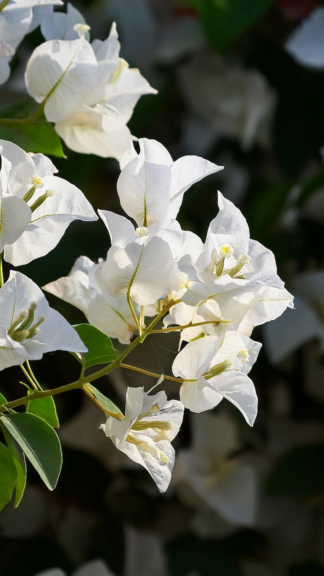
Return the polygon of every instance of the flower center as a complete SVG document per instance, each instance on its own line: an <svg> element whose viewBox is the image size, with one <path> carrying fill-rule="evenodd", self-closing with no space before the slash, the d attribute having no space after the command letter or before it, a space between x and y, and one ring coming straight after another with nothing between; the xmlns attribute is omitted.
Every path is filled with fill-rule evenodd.
<svg viewBox="0 0 324 576"><path fill-rule="evenodd" d="M148 230L147 228L143 226L144 227L138 227L135 231L136 234L140 237L144 237L148 236Z"/></svg>
<svg viewBox="0 0 324 576"><path fill-rule="evenodd" d="M89 35L90 34L88 34L91 28L89 25L81 23L80 23L73 25L73 29L78 33L79 37L79 38L84 37L87 39Z"/></svg>
<svg viewBox="0 0 324 576"><path fill-rule="evenodd" d="M31 339L40 332L38 326L42 324L46 319L45 315L39 315L38 319L36 323L34 323L35 315L35 311L38 305L34 302L32 302L29 307L28 311L23 310L20 313L12 323L8 329L7 332L11 339L20 343L27 339Z"/></svg>

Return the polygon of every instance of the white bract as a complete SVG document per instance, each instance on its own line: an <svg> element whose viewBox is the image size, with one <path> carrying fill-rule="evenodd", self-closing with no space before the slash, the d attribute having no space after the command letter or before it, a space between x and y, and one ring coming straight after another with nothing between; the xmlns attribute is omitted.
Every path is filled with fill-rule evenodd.
<svg viewBox="0 0 324 576"><path fill-rule="evenodd" d="M179 491L180 498L183 484L188 484L194 491L201 498L214 510L231 523L244 526L252 526L255 520L256 510L257 484L255 470L240 457L231 457L231 453L236 451L241 447L238 438L237 430L231 420L225 416L215 416L207 414L198 416L194 414L190 417L193 428L193 440L191 449L180 450L177 456L173 480L174 484L179 485Z"/></svg>
<svg viewBox="0 0 324 576"><path fill-rule="evenodd" d="M44 112L48 120L54 122L56 131L69 148L81 153L94 154L104 157L120 158L128 147L130 132L126 125L132 115L135 106L141 95L157 93L142 76L137 69L130 69L125 61L119 57L120 46L115 23L113 24L109 37L104 41L94 40L91 45L88 41L89 29L80 13L69 4L67 13L54 13L47 18L42 27L42 32L48 40L34 51L27 67L25 78L28 92L39 103L44 102Z"/></svg>
<svg viewBox="0 0 324 576"><path fill-rule="evenodd" d="M214 129L216 138L222 135L238 140L244 149L249 149L255 142L265 147L270 143L270 129L275 103L275 95L268 85L265 78L256 70L249 70L235 66L229 66L223 58L209 50L203 50L178 67L177 73L182 93L192 112Z"/></svg>
<svg viewBox="0 0 324 576"><path fill-rule="evenodd" d="M125 293L115 298L114 298L96 282L96 276L95 272L101 269L104 264L96 264L86 257L79 257L75 263L68 277L62 278L43 287L43 289L66 301L80 309L85 315L90 323L112 338L116 338L123 344L129 344L136 326L127 301ZM133 305L136 312L138 311L135 302Z"/></svg>
<svg viewBox="0 0 324 576"><path fill-rule="evenodd" d="M87 350L76 332L60 314L49 306L43 294L36 284L21 273L11 271L9 279L0 290L0 337L1 341L0 358L0 371L10 366L22 364L27 360L38 360L42 358L44 353L59 350L63 350L83 353Z"/></svg>
<svg viewBox="0 0 324 576"><path fill-rule="evenodd" d="M25 35L35 29L47 15L52 10L54 5L60 5L64 3L59 0L10 0L0 11L0 84L5 83L10 74L9 62L15 51Z"/></svg>
<svg viewBox="0 0 324 576"><path fill-rule="evenodd" d="M320 70L324 68L324 37L323 33L324 23L324 7L318 7L311 12L311 13L290 36L285 46L288 53L300 64L307 67Z"/></svg>
<svg viewBox="0 0 324 576"><path fill-rule="evenodd" d="M147 395L142 388L128 388L126 398L125 419L121 420L108 416L106 424L101 426L107 437L110 437L114 444L132 460L146 468L155 482L160 492L165 492L170 482L175 456L171 442L177 434L182 423L184 407L179 401L167 401L166 393L160 392L152 396Z"/></svg>
<svg viewBox="0 0 324 576"><path fill-rule="evenodd" d="M17 267L49 253L58 243L71 222L78 219L86 221L97 221L97 216L90 204L80 190L68 182L54 175L58 171L49 159L41 154L30 155L11 142L0 140L3 164L1 169L2 213L1 219L3 222L1 240L2 251L5 244L4 259Z"/></svg>
<svg viewBox="0 0 324 576"><path fill-rule="evenodd" d="M209 336L197 340L188 344L177 356L172 367L173 374L185 380L180 389L180 398L186 408L194 412L201 412L215 407L225 398L239 409L250 426L253 425L257 412L257 396L253 383L247 375L251 369L258 355L261 345L245 336L241 336L232 331L228 331L223 338L213 338Z"/></svg>

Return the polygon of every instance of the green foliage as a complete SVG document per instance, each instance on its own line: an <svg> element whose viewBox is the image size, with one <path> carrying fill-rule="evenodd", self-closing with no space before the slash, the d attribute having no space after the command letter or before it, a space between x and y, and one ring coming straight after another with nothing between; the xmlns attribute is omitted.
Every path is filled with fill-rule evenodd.
<svg viewBox="0 0 324 576"><path fill-rule="evenodd" d="M17 443L14 439L9 433L5 427L0 420L0 426L6 441L9 450L10 450L12 459L16 470L15 489L15 507L19 507L18 506L23 496L25 490L27 478L27 472L25 456L23 452Z"/></svg>
<svg viewBox="0 0 324 576"><path fill-rule="evenodd" d="M109 363L115 360L118 355L117 351L113 348L113 345L109 337L93 326L88 324L82 324L74 326L74 327L84 344L89 351L85 354L73 354L79 361L83 365L85 369L97 364L102 364Z"/></svg>
<svg viewBox="0 0 324 576"><path fill-rule="evenodd" d="M0 138L10 140L28 152L40 152L58 157L65 157L60 139L55 131L54 126L46 120L43 113L32 123L15 123L15 120L25 119L29 117L35 108L34 102L24 101L5 107L0 110L0 118L12 119L14 123L4 126L0 126Z"/></svg>
<svg viewBox="0 0 324 576"><path fill-rule="evenodd" d="M51 426L55 428L59 428L59 422L55 403L53 397L47 397L35 400L28 401L26 408L26 412L33 414L41 418L47 422Z"/></svg>
<svg viewBox="0 0 324 576"><path fill-rule="evenodd" d="M0 471L1 469L0 478L0 512L9 501L10 501L14 488L16 480L16 469L12 457L10 450L4 445L0 442Z"/></svg>
<svg viewBox="0 0 324 576"><path fill-rule="evenodd" d="M34 414L22 413L17 414L6 414L1 417L1 421L19 445L46 485L51 491L55 488L61 471L62 463L62 454L60 442L56 433L50 425Z"/></svg>
<svg viewBox="0 0 324 576"><path fill-rule="evenodd" d="M112 416L117 417L124 418L122 413L116 405L108 398L104 395L91 384L85 385L85 387L89 393L94 397L106 413Z"/></svg>
<svg viewBox="0 0 324 576"><path fill-rule="evenodd" d="M256 21L262 16L271 4L271 0L189 0L188 4L198 11L201 18L202 25L207 38L212 46L216 51L221 52L229 48L232 43L239 37Z"/></svg>
<svg viewBox="0 0 324 576"><path fill-rule="evenodd" d="M316 497L324 492L324 445L309 446L297 447L286 454L278 463L268 477L266 487L268 492L273 495L284 496L294 496L303 498Z"/></svg>

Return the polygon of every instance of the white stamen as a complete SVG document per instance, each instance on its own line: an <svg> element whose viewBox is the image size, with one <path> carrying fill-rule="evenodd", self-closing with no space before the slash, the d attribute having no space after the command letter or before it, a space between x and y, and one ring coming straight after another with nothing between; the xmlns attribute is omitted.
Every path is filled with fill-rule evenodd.
<svg viewBox="0 0 324 576"><path fill-rule="evenodd" d="M80 38L83 37L87 37L89 32L91 28L89 25L81 23L80 23L73 25L73 28L78 34Z"/></svg>
<svg viewBox="0 0 324 576"><path fill-rule="evenodd" d="M138 236L143 237L148 236L148 229L145 227L138 227L135 231L135 232Z"/></svg>
<svg viewBox="0 0 324 576"><path fill-rule="evenodd" d="M232 246L228 244L224 244L219 250L219 255L223 258L225 259L230 257L233 256L233 251L234 253Z"/></svg>
<svg viewBox="0 0 324 576"><path fill-rule="evenodd" d="M247 349L245 348L240 350L239 349L238 356L242 358L242 364L245 364L249 359L249 354Z"/></svg>
<svg viewBox="0 0 324 576"><path fill-rule="evenodd" d="M246 265L250 265L251 263L251 259L249 255L244 253L240 255L238 259L241 264Z"/></svg>
<svg viewBox="0 0 324 576"><path fill-rule="evenodd" d="M39 189L43 188L43 184L44 186L42 179L36 175L35 175L31 177L30 176L29 180L33 187L37 189Z"/></svg>
<svg viewBox="0 0 324 576"><path fill-rule="evenodd" d="M229 368L232 364L232 361L229 359L225 359L223 362L223 364L227 367L225 368Z"/></svg>

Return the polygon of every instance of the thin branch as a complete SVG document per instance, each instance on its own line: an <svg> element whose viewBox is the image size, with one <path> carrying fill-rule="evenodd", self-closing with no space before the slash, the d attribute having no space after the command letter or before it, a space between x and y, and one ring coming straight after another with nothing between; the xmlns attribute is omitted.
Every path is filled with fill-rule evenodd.
<svg viewBox="0 0 324 576"><path fill-rule="evenodd" d="M186 325L176 326L159 330L152 330L150 334L167 333L183 330L189 328L193 328L199 326L210 324L219 325L219 322L211 321L201 321L203 322L195 323L191 323Z"/></svg>
<svg viewBox="0 0 324 576"><path fill-rule="evenodd" d="M142 373L148 376L150 376L158 379L162 376L160 374L156 374L156 373L145 370L141 368L130 365L120 363L119 367L122 368L127 369ZM176 381L174 382L181 383L181 384L185 381L182 379L165 375L163 375L165 380Z"/></svg>
<svg viewBox="0 0 324 576"><path fill-rule="evenodd" d="M37 391L38 391L37 385L35 383L29 374L26 370L23 365L20 365L20 367L24 374L31 384L34 390Z"/></svg>

